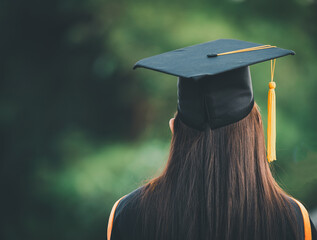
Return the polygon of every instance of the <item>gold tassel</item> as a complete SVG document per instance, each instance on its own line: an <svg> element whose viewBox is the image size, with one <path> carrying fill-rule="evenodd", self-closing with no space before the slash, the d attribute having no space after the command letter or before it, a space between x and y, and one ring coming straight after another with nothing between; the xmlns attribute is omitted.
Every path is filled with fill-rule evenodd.
<svg viewBox="0 0 317 240"><path fill-rule="evenodd" d="M268 102L268 114L267 135L267 156L268 162L272 162L272 161L276 160L276 102L275 89L276 85L274 81L273 80L275 67L275 63L276 59L274 59L274 63L271 59L271 82L269 83Z"/></svg>

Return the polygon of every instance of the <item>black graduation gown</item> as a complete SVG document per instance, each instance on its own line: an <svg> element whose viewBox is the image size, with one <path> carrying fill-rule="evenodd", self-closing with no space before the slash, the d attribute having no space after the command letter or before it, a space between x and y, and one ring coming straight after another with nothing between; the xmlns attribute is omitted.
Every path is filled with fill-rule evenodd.
<svg viewBox="0 0 317 240"><path fill-rule="evenodd" d="M118 200L114 206L111 213L108 224L108 240L147 240L142 235L142 231L141 224L139 224L137 219L138 209L138 203L140 195L142 188L139 188ZM291 202L295 210L296 216L296 220L300 225L302 239L305 240L304 225L303 216L301 210L299 206L295 201L291 199ZM310 220L312 240L317 240L317 234L316 229L309 217ZM109 238L111 234L111 238Z"/></svg>

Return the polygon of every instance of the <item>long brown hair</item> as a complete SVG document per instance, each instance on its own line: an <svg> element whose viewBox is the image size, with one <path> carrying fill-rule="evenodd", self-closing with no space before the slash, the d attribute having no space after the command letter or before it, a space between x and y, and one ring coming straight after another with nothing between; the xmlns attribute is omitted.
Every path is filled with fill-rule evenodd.
<svg viewBox="0 0 317 240"><path fill-rule="evenodd" d="M148 239L159 240L192 239L218 239L225 240L233 239L237 240L242 239L286 239L290 236L294 239L299 239L299 230L294 222L296 218L289 201L289 197L278 185L271 174L270 167L266 159L265 143L260 113L256 104L250 114L239 122L214 130L208 129L204 131L200 131L190 128L183 124L176 113L174 124L174 131L172 139L169 158L165 168L160 176L150 181L144 188L141 203L141 218L144 236Z"/></svg>

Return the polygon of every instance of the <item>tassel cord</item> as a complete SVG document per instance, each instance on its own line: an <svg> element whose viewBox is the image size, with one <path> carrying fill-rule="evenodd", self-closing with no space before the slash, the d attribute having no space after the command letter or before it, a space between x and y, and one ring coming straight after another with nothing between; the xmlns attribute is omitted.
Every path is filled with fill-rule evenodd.
<svg viewBox="0 0 317 240"><path fill-rule="evenodd" d="M272 60L271 61L271 80L269 84L268 101L268 116L267 137L267 156L268 162L272 162L272 161L276 160L276 98L275 93L276 83L273 81L274 77L275 65L276 59Z"/></svg>

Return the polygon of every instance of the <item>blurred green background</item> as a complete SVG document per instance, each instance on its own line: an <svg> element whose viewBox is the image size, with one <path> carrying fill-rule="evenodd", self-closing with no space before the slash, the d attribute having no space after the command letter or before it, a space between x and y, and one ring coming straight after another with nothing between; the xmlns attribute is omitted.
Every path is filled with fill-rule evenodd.
<svg viewBox="0 0 317 240"><path fill-rule="evenodd" d="M277 60L275 79L277 83L277 151L278 161L274 163L275 176L286 191L302 201L310 211L317 208L317 116L316 112L317 94L317 5L316 0L230 0L163 1L85 0L28 0L1 0L0 5L0 114L1 208L0 239L68 239L89 240L106 238L106 226L111 207L118 198L144 183L148 179L158 174L167 159L171 134L168 128L168 121L176 109L176 78L146 70L133 71L132 66L139 59L178 48L222 38L231 38L278 46L294 50L298 55ZM266 103L271 64L267 62L251 66L255 97L262 110L263 119L266 124Z"/></svg>

